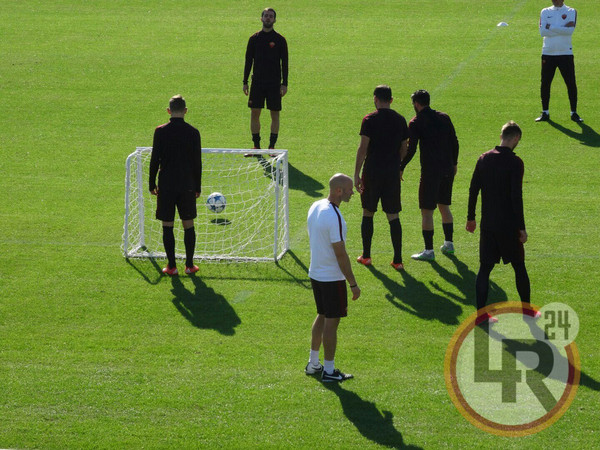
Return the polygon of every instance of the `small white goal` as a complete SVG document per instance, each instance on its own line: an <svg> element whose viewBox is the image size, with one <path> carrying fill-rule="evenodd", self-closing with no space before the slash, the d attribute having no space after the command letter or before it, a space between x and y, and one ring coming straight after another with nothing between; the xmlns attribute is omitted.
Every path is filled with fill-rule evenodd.
<svg viewBox="0 0 600 450"><path fill-rule="evenodd" d="M210 261L278 261L289 248L288 169L288 150L206 149L202 149L203 167L201 194L197 201L198 216L195 220L196 240L195 259ZM126 159L125 198L125 215L122 248L125 258L165 257L162 239L162 223L155 218L156 197L150 194L148 187L149 165L152 147L138 147ZM226 208L220 213L211 212L206 205L207 197L214 192L221 192L226 200ZM181 221L175 217L176 258L185 258ZM260 157L244 157L246 153L260 154Z"/></svg>

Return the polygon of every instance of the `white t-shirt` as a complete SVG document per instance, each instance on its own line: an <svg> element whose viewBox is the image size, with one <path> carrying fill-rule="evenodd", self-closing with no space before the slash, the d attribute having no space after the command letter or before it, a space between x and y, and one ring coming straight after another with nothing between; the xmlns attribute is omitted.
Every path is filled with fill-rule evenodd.
<svg viewBox="0 0 600 450"><path fill-rule="evenodd" d="M308 212L307 223L310 245L311 255L309 271L309 277L318 281L333 281L346 280L339 267L332 245L334 243L345 241L347 232L346 223L337 207L326 199L322 199L313 203Z"/></svg>
<svg viewBox="0 0 600 450"><path fill-rule="evenodd" d="M543 42L542 55L573 55L571 38L576 27L566 27L565 25L571 21L576 23L577 15L576 10L565 5L559 8L553 6L546 8L541 11L539 25L540 33L543 38ZM545 28L548 23L550 25L549 29Z"/></svg>

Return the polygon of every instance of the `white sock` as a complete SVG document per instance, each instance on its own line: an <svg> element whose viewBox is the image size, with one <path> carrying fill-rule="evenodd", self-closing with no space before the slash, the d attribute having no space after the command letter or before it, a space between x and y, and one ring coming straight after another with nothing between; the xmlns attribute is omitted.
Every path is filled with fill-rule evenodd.
<svg viewBox="0 0 600 450"><path fill-rule="evenodd" d="M571 111L571 115L575 114L577 112L575 111Z"/></svg>
<svg viewBox="0 0 600 450"><path fill-rule="evenodd" d="M310 356L309 360L310 364L314 366L318 366L319 364L319 350L315 351L311 349L310 352Z"/></svg>
<svg viewBox="0 0 600 450"><path fill-rule="evenodd" d="M543 110L542 112L546 114L549 114L549 110Z"/></svg>
<svg viewBox="0 0 600 450"><path fill-rule="evenodd" d="M324 369L328 374L332 374L334 372L335 368L334 364L334 360L328 361L329 360L324 360Z"/></svg>

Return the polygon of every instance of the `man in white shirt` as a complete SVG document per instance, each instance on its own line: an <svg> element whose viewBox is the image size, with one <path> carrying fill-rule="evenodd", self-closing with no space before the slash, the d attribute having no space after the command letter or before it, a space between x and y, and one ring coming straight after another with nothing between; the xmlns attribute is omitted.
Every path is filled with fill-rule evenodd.
<svg viewBox="0 0 600 450"><path fill-rule="evenodd" d="M541 88L542 114L536 118L536 122L546 121L550 120L549 107L551 85L557 66L567 87L571 110L571 120L578 123L584 122L582 118L577 114L577 90L575 74L574 61L571 39L576 26L577 10L564 5L564 0L552 0L553 7L544 8L541 12L539 25L540 33L543 39L541 78Z"/></svg>
<svg viewBox="0 0 600 450"><path fill-rule="evenodd" d="M310 359L305 369L306 375L320 374L322 382L343 381L354 376L343 373L334 367L334 362L337 340L337 330L341 317L347 317L347 293L346 280L350 285L353 300L358 299L361 293L354 276L345 246L347 227L339 209L341 202L348 202L353 194L353 180L348 176L338 172L329 181L329 194L327 198L314 202L308 212L307 222L311 253L309 272L317 309L317 316L312 327ZM324 350L324 366L319 361L319 351L322 342Z"/></svg>

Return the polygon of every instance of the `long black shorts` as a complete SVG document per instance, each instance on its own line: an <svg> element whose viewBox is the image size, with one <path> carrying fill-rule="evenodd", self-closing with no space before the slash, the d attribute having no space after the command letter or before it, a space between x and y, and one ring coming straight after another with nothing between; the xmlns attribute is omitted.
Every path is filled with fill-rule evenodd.
<svg viewBox="0 0 600 450"><path fill-rule="evenodd" d="M256 108L263 109L266 100L267 109L274 111L281 111L282 107L281 94L281 84L265 84L258 82L252 82L250 89L248 103L248 108Z"/></svg>
<svg viewBox="0 0 600 450"><path fill-rule="evenodd" d="M372 212L376 212L379 200L381 200L382 209L385 213L392 214L398 214L401 210L401 182L399 172L391 174L378 176L374 176L369 174L363 176L362 180L364 189L361 195L361 202L362 208Z"/></svg>
<svg viewBox="0 0 600 450"><path fill-rule="evenodd" d="M339 318L347 316L348 296L347 291L346 281L344 280L329 282L323 282L315 280L311 278L311 283L317 309L317 313L323 315L327 318Z"/></svg>
<svg viewBox="0 0 600 450"><path fill-rule="evenodd" d="M177 208L178 213L181 220L190 220L196 218L197 214L195 193L193 190L187 191L172 191L164 190L159 188L157 199L156 218L159 220L166 222L172 222L175 218L175 209Z"/></svg>
<svg viewBox="0 0 600 450"><path fill-rule="evenodd" d="M419 187L419 209L435 210L438 204L451 205L452 191L454 175L434 173L422 172Z"/></svg>
<svg viewBox="0 0 600 450"><path fill-rule="evenodd" d="M482 229L480 233L480 263L485 264L498 264L502 258L503 264L524 262L525 255L523 243L520 242L518 229L513 232L496 232Z"/></svg>

